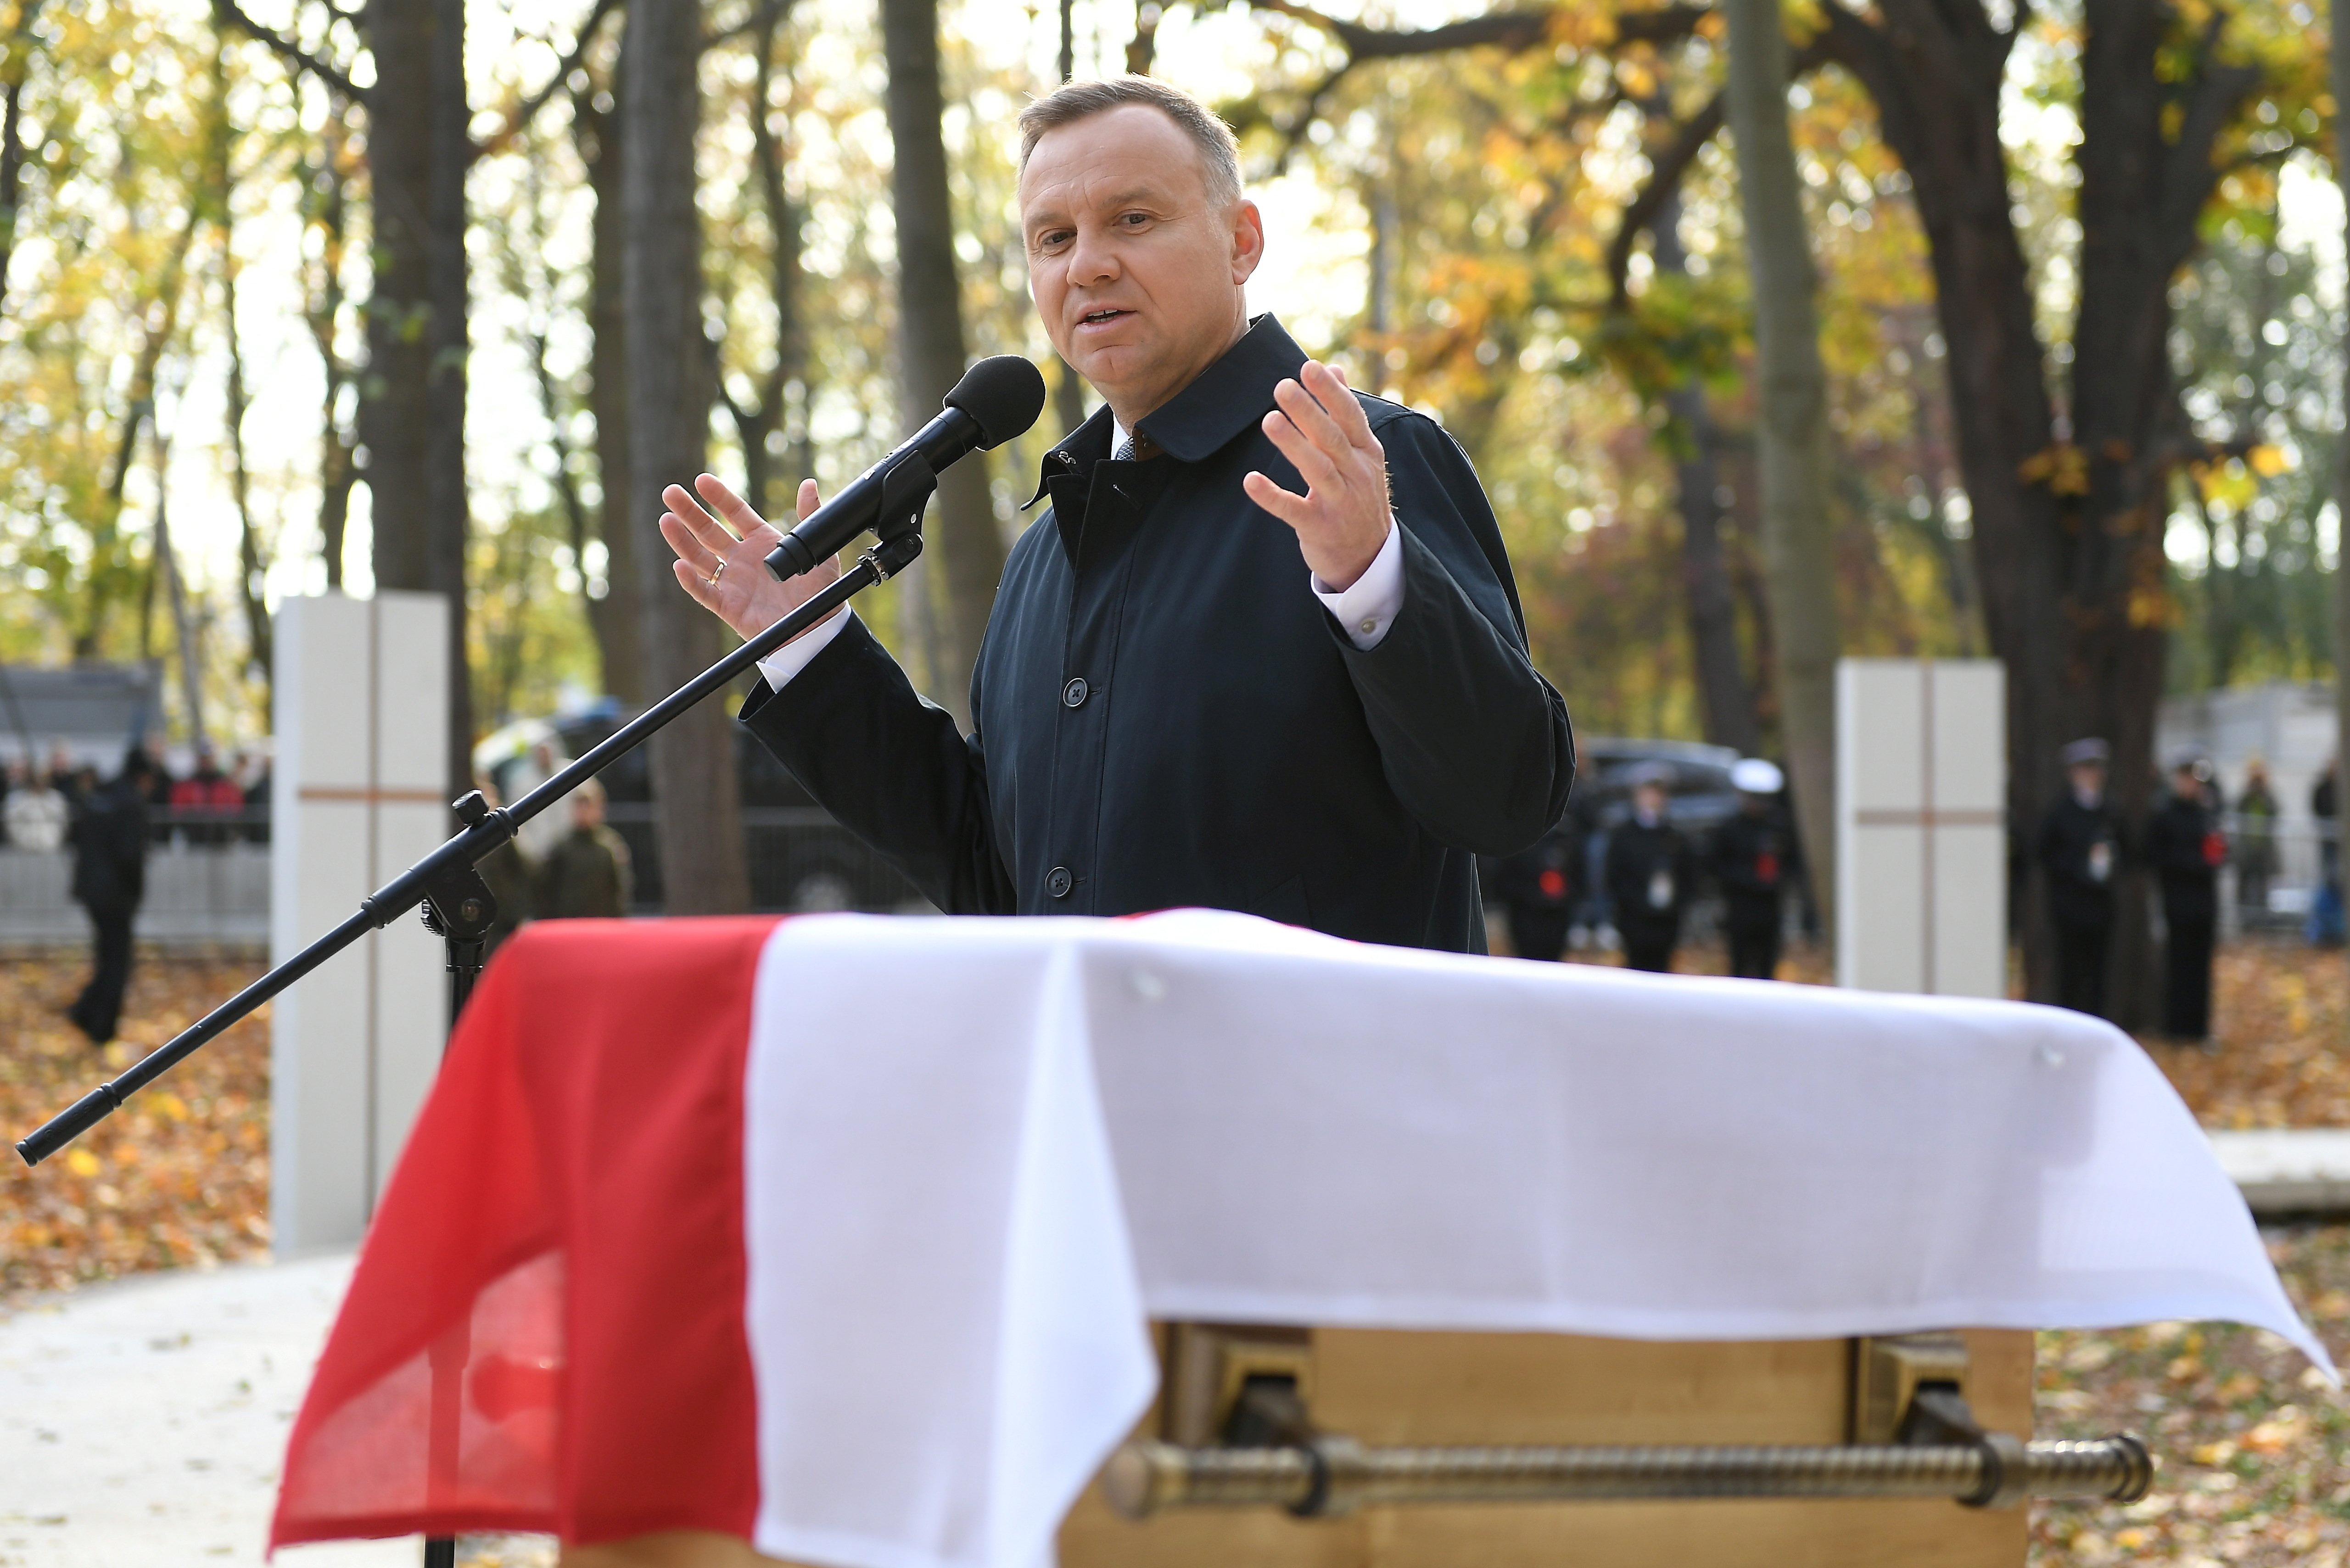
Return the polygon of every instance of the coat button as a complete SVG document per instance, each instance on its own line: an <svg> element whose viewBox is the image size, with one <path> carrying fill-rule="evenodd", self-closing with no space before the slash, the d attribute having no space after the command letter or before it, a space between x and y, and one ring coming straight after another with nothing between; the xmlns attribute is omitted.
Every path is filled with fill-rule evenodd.
<svg viewBox="0 0 2350 1568"><path fill-rule="evenodd" d="M1071 679L1065 687L1063 696L1065 706L1071 709L1078 708L1085 702L1089 693L1089 688L1086 680L1080 677Z"/></svg>
<svg viewBox="0 0 2350 1568"><path fill-rule="evenodd" d="M1048 873L1045 883L1047 893L1055 899L1067 897L1073 887L1074 879L1071 872L1066 867L1055 867Z"/></svg>

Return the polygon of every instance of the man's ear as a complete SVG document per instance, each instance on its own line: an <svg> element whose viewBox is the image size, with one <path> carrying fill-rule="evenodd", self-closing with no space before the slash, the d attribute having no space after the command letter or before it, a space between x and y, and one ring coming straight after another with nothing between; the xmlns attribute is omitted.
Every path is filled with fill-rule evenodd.
<svg viewBox="0 0 2350 1568"><path fill-rule="evenodd" d="M1236 204L1232 223L1232 282L1237 286L1245 284L1262 262L1264 250L1264 234L1261 212L1254 202L1243 198Z"/></svg>

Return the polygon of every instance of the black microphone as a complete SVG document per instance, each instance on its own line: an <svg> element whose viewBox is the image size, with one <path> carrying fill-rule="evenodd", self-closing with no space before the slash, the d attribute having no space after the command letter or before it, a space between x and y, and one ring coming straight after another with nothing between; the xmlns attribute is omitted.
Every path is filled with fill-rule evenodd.
<svg viewBox="0 0 2350 1568"><path fill-rule="evenodd" d="M985 358L972 366L944 400L944 410L905 443L859 476L792 530L765 558L765 565L779 580L803 574L838 552L859 534L876 526L889 473L904 459L918 452L936 472L977 449L991 449L1026 431L1041 415L1046 394L1041 372L1024 357L1006 355Z"/></svg>

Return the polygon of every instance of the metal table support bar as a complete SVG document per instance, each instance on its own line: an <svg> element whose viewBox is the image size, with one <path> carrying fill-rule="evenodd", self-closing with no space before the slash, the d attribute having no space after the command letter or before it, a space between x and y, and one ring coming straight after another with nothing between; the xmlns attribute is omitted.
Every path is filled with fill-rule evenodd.
<svg viewBox="0 0 2350 1568"><path fill-rule="evenodd" d="M1372 1449L1338 1436L1279 1447L1188 1447L1159 1442L1132 1442L1114 1455L1103 1475L1109 1501L1124 1515L1139 1520L1170 1508L1277 1506L1301 1516L1333 1516L1364 1506L1721 1498L1948 1498L1974 1506L2012 1506L2027 1496L2133 1501L2148 1490L2154 1468L2147 1449L2133 1436L2116 1436L2090 1442L2033 1441L1992 1433L1981 1443L1922 1445L1656 1447L1424 1447Z"/></svg>

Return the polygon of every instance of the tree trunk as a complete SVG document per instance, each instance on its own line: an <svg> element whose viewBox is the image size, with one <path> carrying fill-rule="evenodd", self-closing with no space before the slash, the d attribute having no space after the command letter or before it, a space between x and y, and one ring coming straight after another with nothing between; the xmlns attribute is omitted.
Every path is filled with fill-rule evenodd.
<svg viewBox="0 0 2350 1568"><path fill-rule="evenodd" d="M28 152L23 136L22 102L34 40L31 33L40 8L40 0L21 0L16 19L8 43L5 64L0 64L0 302L5 302L7 276L13 254L22 199L23 172Z"/></svg>
<svg viewBox="0 0 2350 1568"><path fill-rule="evenodd" d="M689 483L704 463L711 400L702 316L702 233L696 198L695 147L702 107L697 75L702 18L695 0L635 0L628 11L620 68L628 403L631 514L650 520L659 516L663 484ZM750 903L732 722L721 702L705 701L651 742L651 768L665 907L672 914L739 911ZM639 551L650 689L666 693L722 655L722 627L676 586L666 548Z"/></svg>
<svg viewBox="0 0 2350 1568"><path fill-rule="evenodd" d="M889 73L887 109L893 147L892 183L899 271L901 415L909 431L928 421L966 368L967 348L961 309L951 192L941 130L942 99L937 43L937 0L881 0L882 32ZM942 474L928 532L944 593L932 600L943 610L935 656L936 697L968 728L970 678L1006 556L993 507L985 453L975 452Z"/></svg>
<svg viewBox="0 0 2350 1568"><path fill-rule="evenodd" d="M320 442L318 530L327 588L335 593L343 587L344 550L351 493L359 478L355 454L356 440L342 406L344 392L359 379L337 348L344 296L342 279L348 208L348 182L347 171L348 106L338 98L332 102L323 131L317 164L302 161L304 215L319 229L318 255L306 262L304 315L318 351L324 373Z"/></svg>
<svg viewBox="0 0 2350 1568"><path fill-rule="evenodd" d="M198 650L196 628L187 601L188 596L171 536L168 512L168 473L171 441L159 433L154 441L152 465L157 490L152 544L154 571L163 577L181 668L182 683L192 745L202 753L210 744L202 700L202 671Z"/></svg>
<svg viewBox="0 0 2350 1568"><path fill-rule="evenodd" d="M2338 811L2344 779L2350 779L2350 771L2340 763L2346 746L2350 746L2350 554L2337 542L2337 558L2333 576L2335 706L2337 722L2336 785ZM2350 11L2337 0L2329 44L2331 78L2336 105L2350 104L2350 42L2345 42L2343 19ZM2346 199L2350 197L2350 127L2337 111L2334 166ZM2350 439L2335 441L2333 493L2338 504L2350 500ZM2345 393L2350 395L2350 359L2345 359L2343 369ZM2343 817L2338 815L2334 825L2338 828Z"/></svg>
<svg viewBox="0 0 2350 1568"><path fill-rule="evenodd" d="M216 34L211 64L212 97L210 107L208 206L220 243L223 325L226 359L224 422L231 494L239 523L239 563L238 597L247 631L247 670L264 685L264 711L272 666L271 627L262 587L267 553L253 514L249 467L242 431L249 403L237 319L239 265L234 247L232 158L224 38ZM164 472L159 462L159 537L161 531L161 489Z"/></svg>
<svg viewBox="0 0 2350 1568"><path fill-rule="evenodd" d="M1827 53L1856 75L1877 102L1885 138L1907 167L1929 245L1945 339L1962 477L1974 510L1974 554L1988 638L2008 670L2011 820L2026 834L2062 785L2059 747L2079 735L2102 734L2113 747L2112 795L2126 818L2142 812L2149 797L2168 598L2162 570L2163 431L2176 411L2166 358L2168 281L2196 244L2196 224L2218 176L2213 144L2256 78L2254 68L2218 64L2215 45L2229 13L2215 11L2181 80L2161 73L2162 36L2178 21L2172 8L2133 0L2088 0L2084 11L2080 299L2069 419L2051 400L2026 265L2013 225L1998 112L2013 33L1998 31L1981 9L1892 0L1880 27L1839 5L1825 7ZM2147 993L2147 929L2143 882L2134 871L2123 883L2114 997L2125 1021L2137 1016ZM2023 944L2029 995L2052 1001L2054 979L2037 868L2027 864Z"/></svg>
<svg viewBox="0 0 2350 1568"><path fill-rule="evenodd" d="M465 179L473 156L463 69L464 0L370 0L364 16L378 82L369 94L369 151L377 260L375 288L368 311L370 396L363 408L374 536L374 569L379 587L437 591L449 602L449 784L459 793L471 787L473 734L464 555L469 526L463 448L468 355Z"/></svg>
<svg viewBox="0 0 2350 1568"><path fill-rule="evenodd" d="M1833 941L1835 884L1834 822L1834 677L1840 642L1828 513L1830 481L1825 373L1819 354L1813 267L1786 112L1787 52L1777 0L1727 0L1730 53L1728 89L1755 305L1759 415L1757 426L1765 585L1778 639L1775 676L1796 814L1825 937Z"/></svg>
<svg viewBox="0 0 2350 1568"><path fill-rule="evenodd" d="M640 514L630 470L626 290L627 218L622 177L623 156L619 109L597 109L594 87L574 97L574 135L587 170L595 204L591 231L589 374L600 494L598 533L607 553L605 597L591 606L590 626L598 644L606 690L631 708L646 704L644 645L646 569L638 557L646 548L667 559L652 531L657 512ZM657 591L674 591L674 584L664 580Z"/></svg>
<svg viewBox="0 0 2350 1568"><path fill-rule="evenodd" d="M1753 756L1762 746L1760 719L1741 658L1736 628L1735 606L1721 530L1725 509L1720 498L1722 482L1717 456L1718 432L1703 388L1693 381L1669 393L1666 405L1687 448L1674 456L1678 504L1683 524L1682 561L1684 596L1706 741ZM1686 275L1686 256L1677 234L1681 204L1677 195L1666 203L1652 227L1654 263L1659 274Z"/></svg>

